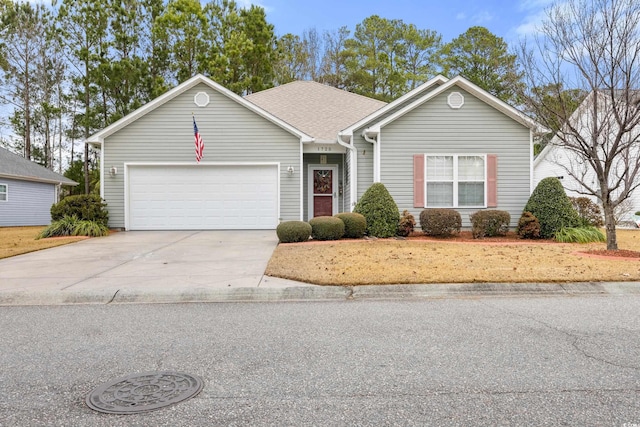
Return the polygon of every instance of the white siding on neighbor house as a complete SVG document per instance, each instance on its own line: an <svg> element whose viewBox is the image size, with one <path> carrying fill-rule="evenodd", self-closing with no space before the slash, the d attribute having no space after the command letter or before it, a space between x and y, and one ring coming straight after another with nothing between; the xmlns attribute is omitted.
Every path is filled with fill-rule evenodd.
<svg viewBox="0 0 640 427"><path fill-rule="evenodd" d="M382 128L380 136L381 162L381 179L396 202L400 211L408 209L419 222L419 215L423 208L413 208L413 154L497 154L497 209L508 211L511 216L511 227L515 226L530 195L530 132L527 128L470 94L457 87L453 87ZM447 97L452 92L459 92L463 94L465 103L461 109L451 109L447 103ZM466 209L456 208L461 213L463 227L470 227L469 215L477 211L477 208Z"/></svg>
<svg viewBox="0 0 640 427"><path fill-rule="evenodd" d="M4 184L8 185L7 201L0 201L0 226L26 226L49 225L51 221L50 208L56 201L56 185L54 184L0 178L0 184Z"/></svg>
<svg viewBox="0 0 640 427"><path fill-rule="evenodd" d="M586 193L583 185L569 174L567 168L577 174L584 176L583 181L595 188L599 187L596 175L592 168L587 164L580 160L576 154L558 146L548 146L534 164L534 188L538 185L541 180L548 177L558 177L566 193L570 197L587 197L595 203L601 205L597 197ZM619 220L632 220L633 214L640 209L640 192L637 188L631 194L629 198L618 208Z"/></svg>
<svg viewBox="0 0 640 427"><path fill-rule="evenodd" d="M108 171L114 165L119 171L115 177L105 175L103 193L108 206L110 227L124 228L125 224L124 197L124 163L163 162L170 163L195 162L192 111L195 115L199 131L205 143L204 154L201 164L209 162L222 163L280 163L280 220L297 220L301 219L300 204L300 139L204 84L199 84L181 94L106 138L102 148L104 157L104 170ZM199 92L206 92L211 100L205 108L194 105L194 96ZM287 165L295 165L294 176L288 176Z"/></svg>

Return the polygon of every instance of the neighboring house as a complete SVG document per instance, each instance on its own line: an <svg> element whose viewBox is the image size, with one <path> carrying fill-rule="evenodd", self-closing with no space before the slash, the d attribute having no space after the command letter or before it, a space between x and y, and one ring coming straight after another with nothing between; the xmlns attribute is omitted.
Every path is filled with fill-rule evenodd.
<svg viewBox="0 0 640 427"><path fill-rule="evenodd" d="M595 203L601 204L598 198L589 191L585 186L586 185L597 192L599 188L597 177L592 167L573 151L561 145L558 137L556 134L534 160L534 188L543 179L549 177L555 177L559 178L566 192L569 197L587 197ZM589 94L581 104L571 116L569 120L576 129L590 129L592 124L592 111L590 107L593 102L593 94ZM632 191L629 198L616 208L616 217L618 221L630 221L634 219L633 214L640 209L640 189ZM614 165L610 180L612 183L616 178L615 169L621 172L629 169L627 162L636 163L640 157L640 152L636 151L627 160L626 156L620 155ZM613 120L603 112L603 116L599 120L598 126L602 129L606 129L605 120ZM606 111L606 104L601 104L601 111ZM637 134L630 133L630 137L637 138ZM616 125L611 125L611 129L615 129Z"/></svg>
<svg viewBox="0 0 640 427"><path fill-rule="evenodd" d="M51 221L50 209L52 205L58 201L61 185L74 186L79 184L63 176L9 151L0 147L0 226L21 226L48 225Z"/></svg>
<svg viewBox="0 0 640 427"><path fill-rule="evenodd" d="M372 182L384 182L401 210L408 209L415 215L427 207L450 207L461 211L464 225L469 226L468 214L491 207L509 211L515 225L532 190L532 135L538 124L461 77L449 80L440 75L389 104L313 82L294 82L242 98L199 74L89 138L89 143L101 148L101 190L110 214L110 226L130 230L161 229L274 229L281 220L299 220L351 210ZM192 112L205 143L204 157L200 163L195 162Z"/></svg>

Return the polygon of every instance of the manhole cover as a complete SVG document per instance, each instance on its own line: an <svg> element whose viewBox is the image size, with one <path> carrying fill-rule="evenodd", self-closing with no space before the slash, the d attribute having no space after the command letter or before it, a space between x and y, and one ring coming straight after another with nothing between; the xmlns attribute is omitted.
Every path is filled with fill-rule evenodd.
<svg viewBox="0 0 640 427"><path fill-rule="evenodd" d="M113 414L130 414L155 410L164 407L186 400L198 394L203 389L203 383L201 379L195 376L176 372L147 372L125 376L101 385L92 391L86 398L87 405L93 410Z"/></svg>

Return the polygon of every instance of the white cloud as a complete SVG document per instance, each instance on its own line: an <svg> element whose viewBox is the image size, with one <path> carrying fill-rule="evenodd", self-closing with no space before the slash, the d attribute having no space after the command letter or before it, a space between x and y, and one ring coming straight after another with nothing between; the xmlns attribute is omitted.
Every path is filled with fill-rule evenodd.
<svg viewBox="0 0 640 427"><path fill-rule="evenodd" d="M465 20L467 17L465 13L463 12L461 12L457 14L456 17L457 20Z"/></svg>
<svg viewBox="0 0 640 427"><path fill-rule="evenodd" d="M267 12L273 11L271 7L265 5L262 1L250 0L237 0L236 2L240 8L247 9L251 7L253 5L261 7Z"/></svg>
<svg viewBox="0 0 640 427"><path fill-rule="evenodd" d="M481 11L473 16L471 19L473 23L478 24L483 24L492 21L494 17L490 12L486 11Z"/></svg>

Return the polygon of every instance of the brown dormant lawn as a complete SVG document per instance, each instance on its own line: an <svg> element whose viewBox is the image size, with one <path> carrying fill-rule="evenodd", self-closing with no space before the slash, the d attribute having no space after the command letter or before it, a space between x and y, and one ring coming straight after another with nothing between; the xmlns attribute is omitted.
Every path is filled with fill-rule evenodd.
<svg viewBox="0 0 640 427"><path fill-rule="evenodd" d="M52 238L36 240L37 235L46 227L39 226L34 227L0 227L0 259L22 254L48 248L62 245L78 241L87 237L70 237Z"/></svg>
<svg viewBox="0 0 640 427"><path fill-rule="evenodd" d="M387 239L369 240L350 240L326 242L310 242L278 245L267 267L267 275L322 285L411 284L430 283L513 282L635 281L640 280L640 258L602 257L585 254L585 252L606 249L606 243L580 244L564 244L546 241L485 239L476 241L430 240L410 238L406 240ZM619 249L640 251L640 230L617 230Z"/></svg>

